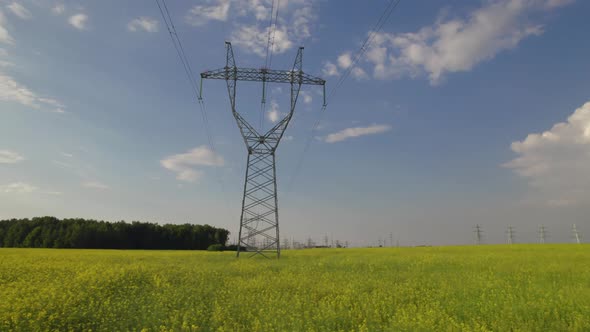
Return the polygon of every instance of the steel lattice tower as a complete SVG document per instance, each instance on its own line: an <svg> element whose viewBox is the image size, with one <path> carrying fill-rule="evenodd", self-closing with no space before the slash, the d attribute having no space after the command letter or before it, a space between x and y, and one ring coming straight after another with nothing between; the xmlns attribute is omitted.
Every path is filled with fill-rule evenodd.
<svg viewBox="0 0 590 332"><path fill-rule="evenodd" d="M546 240L547 233L546 235L546 229L544 225L539 225L539 231L538 229L539 237L539 243L544 244L545 244Z"/></svg>
<svg viewBox="0 0 590 332"><path fill-rule="evenodd" d="M514 228L511 224L510 226L509 224L507 232L508 238L508 244L513 244L514 242L514 237L515 231L514 233Z"/></svg>
<svg viewBox="0 0 590 332"><path fill-rule="evenodd" d="M292 70L274 70L266 68L257 69L253 68L240 68L236 66L233 50L230 42L226 42L226 64L223 68L201 73L201 79L220 79L226 81L231 106L231 110L247 148L248 153L241 214L237 256L240 256L240 247L244 246L249 251L253 252L252 257L259 254L268 258L267 254L271 253L280 258L279 216L278 207L275 152L293 115L300 90L302 85L324 85L324 105L325 103L325 80L303 73L302 66L303 47L299 47ZM290 109L288 114L273 127L265 133L258 133L236 109L236 91L237 81L245 81L262 82L262 93L263 103L265 97L266 83L289 83L291 87L290 100ZM256 242L257 237L263 239L262 244Z"/></svg>
<svg viewBox="0 0 590 332"><path fill-rule="evenodd" d="M574 241L578 244L582 243L581 242L580 238L580 234L576 227L576 224L573 224L572 227L572 232L574 239Z"/></svg>
<svg viewBox="0 0 590 332"><path fill-rule="evenodd" d="M482 229L480 225L478 224L476 224L475 228L474 226L475 239L475 243L476 245L480 245L482 242Z"/></svg>

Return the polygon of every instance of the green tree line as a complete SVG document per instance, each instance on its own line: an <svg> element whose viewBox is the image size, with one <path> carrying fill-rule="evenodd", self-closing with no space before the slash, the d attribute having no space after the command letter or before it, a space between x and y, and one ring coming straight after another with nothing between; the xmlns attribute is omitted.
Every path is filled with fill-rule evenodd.
<svg viewBox="0 0 590 332"><path fill-rule="evenodd" d="M153 223L137 222L127 223L123 221L115 222L110 222L82 219L60 219L53 217L38 217L30 219L20 219L0 220L0 247L58 248L85 248L108 249L170 249L193 250L206 250L210 245L219 244L225 246L229 235L228 230L207 225L179 224L171 224L161 225Z"/></svg>

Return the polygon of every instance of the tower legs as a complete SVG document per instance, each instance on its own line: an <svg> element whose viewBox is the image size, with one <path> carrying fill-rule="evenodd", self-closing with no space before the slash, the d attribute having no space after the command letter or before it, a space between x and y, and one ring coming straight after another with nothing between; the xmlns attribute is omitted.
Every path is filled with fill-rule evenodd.
<svg viewBox="0 0 590 332"><path fill-rule="evenodd" d="M254 152L251 150L248 155L243 197L237 256L240 257L240 247L246 247L247 251L250 256L261 255L268 258L273 255L280 256L278 205L276 176L275 157L274 151L266 153Z"/></svg>

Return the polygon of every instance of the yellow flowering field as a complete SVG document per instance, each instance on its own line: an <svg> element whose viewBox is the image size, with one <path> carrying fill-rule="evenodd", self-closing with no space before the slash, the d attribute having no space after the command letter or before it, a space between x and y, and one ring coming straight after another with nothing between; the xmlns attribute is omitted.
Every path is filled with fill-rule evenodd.
<svg viewBox="0 0 590 332"><path fill-rule="evenodd" d="M317 249L284 251L281 260L235 258L231 252L79 250L55 249L0 249L0 331L408 331L590 331L590 245L489 245L484 246L351 249Z"/></svg>

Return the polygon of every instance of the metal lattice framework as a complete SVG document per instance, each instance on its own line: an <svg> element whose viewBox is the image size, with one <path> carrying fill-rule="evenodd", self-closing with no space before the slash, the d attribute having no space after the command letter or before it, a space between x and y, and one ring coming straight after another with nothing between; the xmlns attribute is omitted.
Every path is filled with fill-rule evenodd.
<svg viewBox="0 0 590 332"><path fill-rule="evenodd" d="M303 73L302 66L303 47L299 48L292 70L274 70L265 68L257 69L236 67L232 44L226 41L226 64L224 68L201 73L201 79L220 79L226 81L232 112L248 150L247 165L244 186L237 255L239 257L241 247L246 247L252 256L259 255L267 257L271 253L280 258L279 223L275 152L293 115L299 94L302 85L323 85L325 93L325 80ZM237 81L246 81L263 82L263 103L266 83L287 83L291 84L290 110L288 114L265 133L260 133L253 128L241 114L236 111L236 89ZM263 239L262 243L257 243L256 239Z"/></svg>

